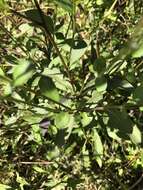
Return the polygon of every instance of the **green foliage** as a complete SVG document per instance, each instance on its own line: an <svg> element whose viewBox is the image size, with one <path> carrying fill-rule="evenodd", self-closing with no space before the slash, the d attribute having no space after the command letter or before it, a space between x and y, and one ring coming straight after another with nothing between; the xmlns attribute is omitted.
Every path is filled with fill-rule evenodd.
<svg viewBox="0 0 143 190"><path fill-rule="evenodd" d="M40 90L43 95L56 101L59 101L59 95L58 90L57 90L55 85L51 78L50 78L46 76L41 76L40 80L39 81L39 86Z"/></svg>
<svg viewBox="0 0 143 190"><path fill-rule="evenodd" d="M54 0L53 2L65 10L71 13L72 13L73 9L73 5L72 0Z"/></svg>
<svg viewBox="0 0 143 190"><path fill-rule="evenodd" d="M33 189L51 189L55 190L70 189L114 189L127 189L140 188L141 184L143 163L142 136L143 110L143 66L142 62L143 32L143 18L141 18L141 5L134 0L130 1L81 0L27 1L4 1L0 0L0 55L0 147L0 189Z"/></svg>

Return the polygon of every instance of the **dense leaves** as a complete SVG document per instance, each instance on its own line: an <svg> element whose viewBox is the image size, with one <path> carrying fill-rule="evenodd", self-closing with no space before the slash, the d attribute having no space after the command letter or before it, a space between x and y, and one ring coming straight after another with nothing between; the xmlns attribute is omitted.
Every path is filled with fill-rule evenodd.
<svg viewBox="0 0 143 190"><path fill-rule="evenodd" d="M142 148L143 142L142 135L143 113L143 66L142 62L143 50L143 19L141 15L143 5L134 0L123 1L117 0L112 1L98 0L72 0L20 1L6 1L0 0L0 91L0 189L14 189L18 190L33 189L51 189L55 190L70 189L111 189L141 189L142 185L143 152Z"/></svg>

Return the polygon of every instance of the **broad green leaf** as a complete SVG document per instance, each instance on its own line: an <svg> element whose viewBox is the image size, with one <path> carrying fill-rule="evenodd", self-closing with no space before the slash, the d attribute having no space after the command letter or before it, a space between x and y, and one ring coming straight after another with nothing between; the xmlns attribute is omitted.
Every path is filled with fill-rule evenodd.
<svg viewBox="0 0 143 190"><path fill-rule="evenodd" d="M87 44L82 40L78 40L73 43L75 43L71 51L70 62L71 65L75 62L79 60L85 53L87 46Z"/></svg>
<svg viewBox="0 0 143 190"><path fill-rule="evenodd" d="M141 104L143 103L143 86L138 86L133 93L133 100L138 103Z"/></svg>
<svg viewBox="0 0 143 190"><path fill-rule="evenodd" d="M40 123L40 122L43 118L44 117L40 114L30 112L32 111L26 110L28 111L23 111L22 113L22 117L24 121L28 122L28 124L36 123ZM43 111L39 112L42 113L42 112Z"/></svg>
<svg viewBox="0 0 143 190"><path fill-rule="evenodd" d="M108 126L110 127L112 131L115 131L115 128L117 132L116 134L120 137L126 140L129 140L129 135L132 134L133 127L134 125L130 118L129 117L125 110L120 111L115 109L111 111L110 110L108 114L109 116Z"/></svg>
<svg viewBox="0 0 143 190"><path fill-rule="evenodd" d="M58 5L58 6L71 13L73 13L73 5L72 0L54 0L52 1Z"/></svg>
<svg viewBox="0 0 143 190"><path fill-rule="evenodd" d="M14 86L20 86L26 83L32 76L34 72L34 68L33 64L29 61L24 59L20 59L19 61L18 59L18 65L14 66L13 72Z"/></svg>
<svg viewBox="0 0 143 190"><path fill-rule="evenodd" d="M56 68L51 69L47 68L45 68L42 74L42 75L47 76L51 78L55 81L55 84L57 88L63 91L69 92L69 91L71 92L72 91L72 87L68 80L65 78L64 77L60 70Z"/></svg>
<svg viewBox="0 0 143 190"><path fill-rule="evenodd" d="M92 144L93 148L93 152L95 156L95 158L99 166L101 167L102 165L103 149L103 146L101 140L101 139L96 129L94 128L93 127L92 134L92 138L93 146Z"/></svg>
<svg viewBox="0 0 143 190"><path fill-rule="evenodd" d="M105 77L103 76L96 78L95 82L95 86L98 92L104 92L106 90L107 86L107 81Z"/></svg>
<svg viewBox="0 0 143 190"><path fill-rule="evenodd" d="M118 129L112 129L109 127L107 127L107 132L109 136L110 137L115 140L119 142L121 142L121 138L118 136L117 135Z"/></svg>
<svg viewBox="0 0 143 190"><path fill-rule="evenodd" d="M30 20L36 23L37 23L38 21L39 25L44 26L44 25L38 10L36 9L31 9L33 10L29 10L25 12L26 15L29 19ZM44 15L44 19L47 27L50 32L53 33L54 31L54 26L52 18L49 16Z"/></svg>
<svg viewBox="0 0 143 190"><path fill-rule="evenodd" d="M101 92L96 91L98 90L94 90L92 93L92 95L90 99L89 97L88 103L96 103L103 99L103 93Z"/></svg>
<svg viewBox="0 0 143 190"><path fill-rule="evenodd" d="M89 125L93 118L89 116L86 112L82 112L81 115L81 122L83 127L87 126L88 125Z"/></svg>
<svg viewBox="0 0 143 190"><path fill-rule="evenodd" d="M0 190L4 190L11 189L11 187L7 185L3 184L0 184Z"/></svg>
<svg viewBox="0 0 143 190"><path fill-rule="evenodd" d="M134 124L133 130L131 135L129 135L131 140L134 144L140 144L142 141L142 136L141 132L137 126L135 125Z"/></svg>
<svg viewBox="0 0 143 190"><path fill-rule="evenodd" d="M41 77L39 81L39 85L41 93L45 96L56 101L59 101L60 99L58 91L56 88L56 87L53 81L50 77L46 76L41 76Z"/></svg>
<svg viewBox="0 0 143 190"><path fill-rule="evenodd" d="M69 114L66 112L62 112L58 114L57 114L55 118L55 125L58 126L56 127L60 129L67 128L70 120L70 114Z"/></svg>
<svg viewBox="0 0 143 190"><path fill-rule="evenodd" d="M106 60L102 57L98 58L97 58L93 64L94 73L96 77L98 77L104 74L104 73L106 69Z"/></svg>

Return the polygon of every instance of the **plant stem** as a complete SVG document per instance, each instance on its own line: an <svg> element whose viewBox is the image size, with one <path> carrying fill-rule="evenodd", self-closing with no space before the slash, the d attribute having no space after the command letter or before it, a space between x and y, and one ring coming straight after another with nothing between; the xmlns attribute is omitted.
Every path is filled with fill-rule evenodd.
<svg viewBox="0 0 143 190"><path fill-rule="evenodd" d="M57 46L57 45L54 40L50 32L49 33L49 29L48 29L46 24L45 21L42 10L41 9L37 1L38 0L34 0L35 6L36 4L37 9L39 12L39 14L43 23L43 26L46 32L48 38L52 44L56 51L59 57L60 58L63 65L66 71L68 77L72 86L74 93L75 91L75 87L74 87L72 78L68 67L67 64L66 64L64 59L60 52L58 47Z"/></svg>

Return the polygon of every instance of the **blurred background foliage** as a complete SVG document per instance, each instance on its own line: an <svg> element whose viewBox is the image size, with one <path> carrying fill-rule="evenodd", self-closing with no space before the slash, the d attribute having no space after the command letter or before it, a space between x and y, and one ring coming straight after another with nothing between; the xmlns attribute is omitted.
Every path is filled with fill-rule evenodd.
<svg viewBox="0 0 143 190"><path fill-rule="evenodd" d="M143 152L142 148L143 102L143 66L142 62L143 50L143 2L138 0L38 0L29 1L25 0L0 0L0 114L0 189L29 190L40 190L49 189L58 190L67 189L110 190L118 189L125 190L142 189L143 183Z"/></svg>

